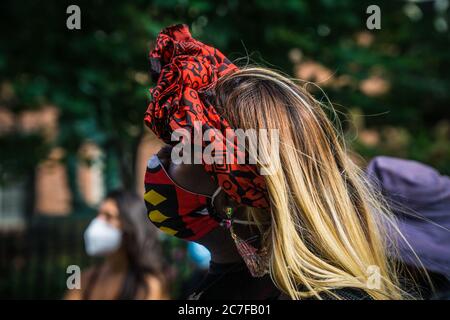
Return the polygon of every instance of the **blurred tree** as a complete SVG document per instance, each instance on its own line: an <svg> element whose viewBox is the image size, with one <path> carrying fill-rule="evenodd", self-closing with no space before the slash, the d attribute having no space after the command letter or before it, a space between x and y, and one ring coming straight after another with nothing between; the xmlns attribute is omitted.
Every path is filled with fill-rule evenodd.
<svg viewBox="0 0 450 320"><path fill-rule="evenodd" d="M318 80L339 110L345 112L348 107L358 107L364 115L378 115L365 118L367 127L395 126L405 128L412 136L405 154L436 166L450 174L450 155L448 131L440 131L439 140L434 133L438 121L450 118L449 97L450 79L448 71L450 66L448 19L448 1L430 1L422 3L403 1L378 1L382 15L381 30L366 30L366 7L374 1L327 0L311 1L288 0L282 1L250 0L246 1L164 0L123 2L95 0L91 1L75 1L29 2L1 1L0 83L4 87L13 89L0 91L0 105L18 114L23 110L39 108L46 104L56 105L60 110L58 138L50 144L65 147L67 164L72 172L71 187L76 190L73 171L78 149L83 141L89 140L101 146L106 155L106 176L108 188L120 181L125 186L134 186L136 149L143 132L142 118L147 105L146 96L151 84L148 75L147 55L159 30L167 25L183 22L189 24L193 35L218 47L232 59L248 57L239 61L241 65L249 62L274 66L296 76L303 75L309 80ZM9 134L0 138L0 167L13 175L32 170L32 165L45 157L45 149L29 135ZM67 30L66 25L66 7L75 3L81 7L81 30ZM358 149L369 155L375 152L387 152L381 147L364 147ZM118 167L121 176L114 177ZM75 196L75 204L81 201Z"/></svg>

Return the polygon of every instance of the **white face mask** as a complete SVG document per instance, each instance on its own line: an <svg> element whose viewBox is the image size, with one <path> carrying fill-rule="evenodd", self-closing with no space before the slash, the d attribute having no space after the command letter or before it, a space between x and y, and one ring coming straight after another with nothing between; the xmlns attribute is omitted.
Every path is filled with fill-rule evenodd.
<svg viewBox="0 0 450 320"><path fill-rule="evenodd" d="M122 239L122 232L117 228L104 221L104 219L96 218L91 221L84 234L85 247L87 254L91 256L102 256L106 255L115 251L120 247Z"/></svg>

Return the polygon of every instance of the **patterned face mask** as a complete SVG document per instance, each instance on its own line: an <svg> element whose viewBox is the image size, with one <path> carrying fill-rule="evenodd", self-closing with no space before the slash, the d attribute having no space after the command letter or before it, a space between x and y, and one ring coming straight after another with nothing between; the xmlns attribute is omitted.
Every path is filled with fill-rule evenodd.
<svg viewBox="0 0 450 320"><path fill-rule="evenodd" d="M194 241L201 238L219 226L229 229L234 240L238 251L241 256L254 277L260 277L266 274L268 270L267 255L264 250L258 250L250 244L249 240L243 240L236 235L233 228L233 224L255 224L247 221L233 219L231 210L227 210L225 219L219 217L215 212L213 204L215 198L221 190L220 186L212 196L208 196L191 192L181 187L173 181L160 161L158 157L153 155L148 162L145 177L145 193L144 198L148 212L148 216L152 223L162 231L168 234L187 240Z"/></svg>
<svg viewBox="0 0 450 320"><path fill-rule="evenodd" d="M213 203L215 196L219 193L220 188L211 196L204 195L191 192L179 186L171 179L158 157L155 155L149 159L145 176L145 192L144 199L146 204L149 220L162 231L171 235L187 240L195 241L199 239L219 226L219 219L210 215L207 207Z"/></svg>

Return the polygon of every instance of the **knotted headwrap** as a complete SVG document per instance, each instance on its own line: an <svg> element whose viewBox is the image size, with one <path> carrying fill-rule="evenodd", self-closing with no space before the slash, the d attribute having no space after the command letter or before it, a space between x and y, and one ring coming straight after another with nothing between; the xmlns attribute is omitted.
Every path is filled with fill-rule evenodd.
<svg viewBox="0 0 450 320"><path fill-rule="evenodd" d="M229 123L221 116L217 112L210 99L204 99L205 93L223 75L239 69L217 49L206 45L197 40L193 39L186 25L175 25L162 30L157 38L155 49L150 52L150 65L152 77L156 82L156 86L150 90L152 99L145 114L144 123L161 139L168 144L175 144L171 139L172 132L177 129L186 129L191 135L191 141L194 141L195 121L201 122L203 134L207 133L207 129L217 129L225 138L227 129L231 129ZM252 164L226 163L216 163L208 164L202 159L206 171L211 174L222 189L237 202L252 207L267 208L268 204L265 180L258 172L256 165ZM226 141L227 147L231 146L238 153L238 147L235 141ZM216 141L205 141L201 140L203 148Z"/></svg>

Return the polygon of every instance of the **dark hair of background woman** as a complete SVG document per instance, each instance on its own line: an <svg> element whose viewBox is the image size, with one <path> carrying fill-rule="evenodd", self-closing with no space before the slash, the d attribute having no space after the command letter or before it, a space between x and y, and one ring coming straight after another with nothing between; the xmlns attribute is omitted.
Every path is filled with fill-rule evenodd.
<svg viewBox="0 0 450 320"><path fill-rule="evenodd" d="M123 246L127 255L128 261L127 273L121 289L117 299L122 300L126 300L135 299L138 293L144 290L145 295L148 295L150 289L147 284L146 276L152 275L158 278L165 288L165 282L163 274L163 264L161 248L157 238L157 229L150 224L147 218L145 205L143 199L135 193L122 190L114 190L107 194L106 199L111 199L115 201L118 207L119 217L122 223L123 239Z"/></svg>

